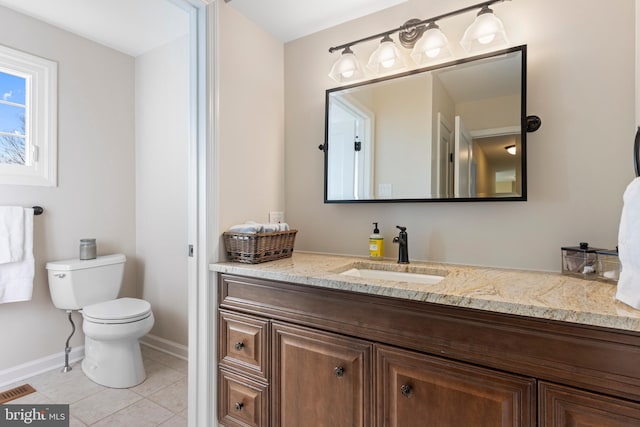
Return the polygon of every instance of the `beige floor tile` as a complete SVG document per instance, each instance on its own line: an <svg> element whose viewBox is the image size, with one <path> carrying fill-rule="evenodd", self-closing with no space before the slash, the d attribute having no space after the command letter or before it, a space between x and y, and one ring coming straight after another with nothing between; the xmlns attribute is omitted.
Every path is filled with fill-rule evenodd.
<svg viewBox="0 0 640 427"><path fill-rule="evenodd" d="M172 412L147 399L143 399L107 417L92 425L92 427L151 427L159 425L174 416Z"/></svg>
<svg viewBox="0 0 640 427"><path fill-rule="evenodd" d="M37 391L20 398L7 402L7 404L42 404L61 403L59 402L55 402L51 399L45 395Z"/></svg>
<svg viewBox="0 0 640 427"><path fill-rule="evenodd" d="M149 399L161 405L176 414L177 414L183 411L187 408L187 379L185 378L160 390L147 397L150 398Z"/></svg>
<svg viewBox="0 0 640 427"><path fill-rule="evenodd" d="M87 425L76 418L72 416L71 415L70 420L69 427L87 427Z"/></svg>
<svg viewBox="0 0 640 427"><path fill-rule="evenodd" d="M27 383L35 388L36 392L10 402L18 404L70 403L70 427L84 427L97 425L103 427L161 425L166 427L187 425L187 362L183 360L147 347L142 346L147 374L147 379L141 384L130 389L111 389L92 382L83 374L80 363L73 364L71 372L63 373L58 369L41 374L0 389L2 391Z"/></svg>
<svg viewBox="0 0 640 427"><path fill-rule="evenodd" d="M181 379L186 377L186 375L167 366L159 362L150 360L148 359L145 364L145 369L147 376L144 382L130 389L131 390L144 396L148 396L165 387Z"/></svg>
<svg viewBox="0 0 640 427"><path fill-rule="evenodd" d="M54 403L66 403L71 404L103 390L104 387L95 383L82 374L70 380L66 380L58 384L48 384L45 386L37 388L39 392L49 397Z"/></svg>
<svg viewBox="0 0 640 427"><path fill-rule="evenodd" d="M24 381L31 385L39 391L54 387L58 387L60 384L74 381L80 378L86 378L82 371L80 363L72 364L72 370L68 372L61 372L61 369L55 369L30 378Z"/></svg>
<svg viewBox="0 0 640 427"><path fill-rule="evenodd" d="M150 359L163 364L182 373L187 374L188 372L188 362L185 360L159 351L145 345L141 345L142 354L144 359Z"/></svg>
<svg viewBox="0 0 640 427"><path fill-rule="evenodd" d="M187 427L187 419L177 415L176 415L160 425L162 427Z"/></svg>
<svg viewBox="0 0 640 427"><path fill-rule="evenodd" d="M70 411L72 415L87 424L91 424L108 416L142 399L140 395L128 389L115 389L105 388L105 389L84 399L76 402L70 405Z"/></svg>

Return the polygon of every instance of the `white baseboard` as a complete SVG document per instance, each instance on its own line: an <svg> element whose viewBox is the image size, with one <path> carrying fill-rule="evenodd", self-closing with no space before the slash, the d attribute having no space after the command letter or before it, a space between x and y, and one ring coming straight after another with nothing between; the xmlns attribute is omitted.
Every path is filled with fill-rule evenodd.
<svg viewBox="0 0 640 427"><path fill-rule="evenodd" d="M64 365L65 355L64 351L38 359L0 371L0 388L24 380L42 373L56 369L62 369ZM84 358L84 346L72 347L69 357L69 363L72 364Z"/></svg>
<svg viewBox="0 0 640 427"><path fill-rule="evenodd" d="M151 334L146 334L140 341L140 343L147 346L162 352L166 353L184 360L188 360L188 347L160 337L155 336Z"/></svg>
<svg viewBox="0 0 640 427"><path fill-rule="evenodd" d="M0 388L7 386L51 370L58 369L62 369L64 365L64 352L60 352L19 365L5 369L0 371ZM146 345L159 351L166 353L184 360L188 360L188 347L153 335L148 334L141 340L141 344ZM84 358L84 345L73 347L69 355L69 363L72 364Z"/></svg>

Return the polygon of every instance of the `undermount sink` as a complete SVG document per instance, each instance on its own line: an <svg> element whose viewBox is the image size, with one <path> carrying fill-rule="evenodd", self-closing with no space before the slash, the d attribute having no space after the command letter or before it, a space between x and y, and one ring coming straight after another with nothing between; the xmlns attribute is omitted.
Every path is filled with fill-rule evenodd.
<svg viewBox="0 0 640 427"><path fill-rule="evenodd" d="M444 277L443 275L431 274L417 272L397 271L393 271L362 267L355 267L339 273L347 276L374 279L389 280L401 282L408 282L424 284L438 284Z"/></svg>

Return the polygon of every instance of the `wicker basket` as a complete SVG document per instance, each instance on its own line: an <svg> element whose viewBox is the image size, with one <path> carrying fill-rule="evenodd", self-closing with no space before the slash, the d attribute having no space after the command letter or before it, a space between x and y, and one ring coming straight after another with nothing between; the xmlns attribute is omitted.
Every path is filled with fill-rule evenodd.
<svg viewBox="0 0 640 427"><path fill-rule="evenodd" d="M279 259L291 257L293 252L294 243L297 230L289 230L289 231L262 233L249 233L227 232L223 233L224 241L227 254L230 261L235 261L243 263L255 264Z"/></svg>

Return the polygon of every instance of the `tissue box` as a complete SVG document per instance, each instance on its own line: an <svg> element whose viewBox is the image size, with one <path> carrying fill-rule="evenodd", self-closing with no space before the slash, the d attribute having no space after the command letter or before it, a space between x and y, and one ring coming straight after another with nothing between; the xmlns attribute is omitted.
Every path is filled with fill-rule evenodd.
<svg viewBox="0 0 640 427"><path fill-rule="evenodd" d="M565 274L591 280L597 278L597 251L603 249L589 247L588 243L582 241L579 246L571 247L562 247L562 273Z"/></svg>
<svg viewBox="0 0 640 427"><path fill-rule="evenodd" d="M600 250L596 251L598 260L597 265L597 278L601 280L616 282L618 281L620 273L620 265L617 248L613 250Z"/></svg>

